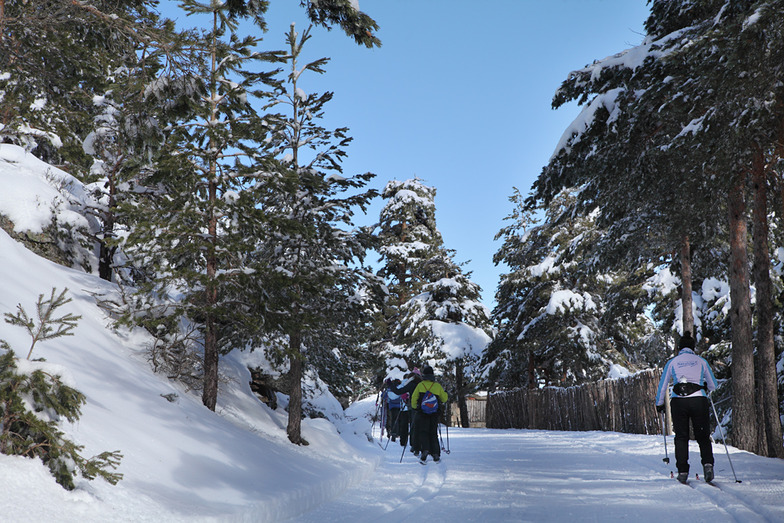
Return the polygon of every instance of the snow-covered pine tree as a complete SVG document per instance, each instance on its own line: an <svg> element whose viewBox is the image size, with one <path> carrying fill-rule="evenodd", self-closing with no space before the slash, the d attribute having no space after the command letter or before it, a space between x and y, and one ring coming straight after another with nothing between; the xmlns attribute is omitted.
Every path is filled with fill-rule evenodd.
<svg viewBox="0 0 784 523"><path fill-rule="evenodd" d="M87 174L90 163L82 151L81 141L90 131L95 110L92 101L94 95L104 93L107 83L107 73L137 59L134 53L142 24L150 22L156 17L151 10L155 3L151 0L139 0L76 2L68 0L39 0L34 2L20 1L4 1L0 10L0 108L0 138L25 146L44 161L62 167L77 177Z"/></svg>
<svg viewBox="0 0 784 523"><path fill-rule="evenodd" d="M767 404L765 432L779 433L773 372L761 376L755 402L750 286L747 251L746 196L749 173L760 174L765 165L775 163L775 144L780 142L781 122L781 86L775 81L781 69L781 35L780 2L689 2L655 1L646 27L650 36L633 54L646 59L632 62L621 54L572 74L560 93L586 100L591 92L598 93L591 102L588 128L599 133L578 135L570 142L585 150L583 167L597 173L589 186L604 211L616 186L626 208L620 215L629 217L639 213L639 202L648 202L644 208L666 218L674 225L662 229L674 245L688 238L701 252L709 252L704 241L722 230L720 217L729 216L730 286L732 295L733 403L735 445L764 452L768 438L757 438L756 422L762 413L754 413L754 405ZM765 297L756 305L762 326L759 342L766 361L764 368L773 368L774 361L769 322L771 300ZM763 244L765 211L758 212L757 280L767 289L770 269ZM567 169L556 169L557 175L539 185L553 188L562 174L579 172L582 162L577 154ZM601 154L602 133L612 155ZM773 447L781 453L780 437L773 435ZM613 159L597 166L589 157ZM638 181L637 185L625 186L624 179ZM764 184L756 182L753 187L764 190ZM610 219L618 214L606 212Z"/></svg>
<svg viewBox="0 0 784 523"><path fill-rule="evenodd" d="M419 178L389 182L381 194L387 201L381 211L377 227L378 249L382 266L378 274L388 282L389 295L384 313L386 333L382 338L380 353L385 362L387 373L402 374L414 366L431 365L438 374L443 376L452 396L457 399L462 413L461 420L468 422L464 396L475 389L475 364L491 336L489 312L479 300L481 290L453 259L453 252L444 247L442 237L436 225L435 188L424 185Z"/></svg>
<svg viewBox="0 0 784 523"><path fill-rule="evenodd" d="M260 38L239 34L239 21L230 16L224 3L213 2L208 5L192 0L185 0L182 5L188 13L209 17L211 25L202 37L191 42L193 72L184 82L191 89L180 93L187 98L177 103L190 109L171 126L161 150L151 163L153 168L138 179L134 200L122 208L132 220L130 232L123 245L130 271L145 272L138 282L139 296L147 310L130 310L133 319L143 324L156 336L170 336L181 328L180 318L197 325L203 348L203 403L213 411L217 402L219 353L244 346L243 341L256 334L261 319L250 305L249 281L262 267L251 255L264 234L264 219L259 205L267 178L265 167L269 155L264 126L252 103L253 98L262 96L272 82L273 73L264 70L266 62L275 60L274 55L256 51ZM251 10L247 15L251 22L261 23L260 12Z"/></svg>
<svg viewBox="0 0 784 523"><path fill-rule="evenodd" d="M376 234L379 244L377 248L382 266L377 274L388 282L389 296L384 313L387 333L383 337L381 353L391 371L407 372L411 367L422 364L419 355L424 348L419 346L424 338L400 325L400 307L413 297L420 293L424 285L430 281L425 271L426 262L442 252L443 240L436 226L435 201L436 189L425 185L418 178L388 182L381 195L387 201L380 213Z"/></svg>
<svg viewBox="0 0 784 523"><path fill-rule="evenodd" d="M187 32L177 33L169 20L162 21L152 14L149 20L140 20L133 26L139 37L131 41L135 49L124 62L106 73L105 92L97 91L93 98L94 117L93 130L83 139L83 150L92 160L88 187L96 204L89 204L83 212L96 218L100 228L93 233L98 246L98 273L101 278L112 282L119 243L116 236L125 232L127 225L120 206L136 189L136 183L143 171L151 169L151 163L166 140L166 130L187 112L185 92L195 88L191 72L191 57L187 43L194 34ZM128 280L127 275L120 274L120 280Z"/></svg>
<svg viewBox="0 0 784 523"><path fill-rule="evenodd" d="M119 451L105 452L89 459L80 456L82 447L67 439L57 424L64 418L71 422L78 420L86 398L82 393L65 383L63 377L56 372L63 370L41 361L29 361L36 343L71 335L81 317L70 313L55 318L54 311L72 300L66 297L67 288L58 295L53 288L49 299L45 300L43 294L38 297L36 317L31 317L20 303L15 314L4 313L6 323L26 328L32 342L26 360L17 359L13 350L5 340L0 340L0 384L0 453L41 459L59 484L69 491L75 489L74 476L78 472L88 480L100 476L115 485L123 475L109 471L117 468L122 457Z"/></svg>
<svg viewBox="0 0 784 523"><path fill-rule="evenodd" d="M457 402L462 426L468 427L468 411L465 396L476 390L477 378L477 365L480 356L493 337L489 311L480 301L481 288L470 280L470 274L464 274L461 268L452 260L452 252L442 249L421 267L427 279L420 294L412 297L399 308L399 318L396 329L403 331L399 337L414 339L415 360L431 365L437 374L442 376L442 384L448 389L451 399Z"/></svg>
<svg viewBox="0 0 784 523"><path fill-rule="evenodd" d="M286 113L267 115L273 152L278 160L269 176L271 187L264 204L268 224L265 237L256 254L270 270L265 281L257 280L265 301L266 330L284 340L285 346L278 347L278 352L288 363L289 398L287 434L294 444L306 443L301 435L302 385L305 366L320 366L319 371L327 371L328 353L360 344L354 336L368 320L366 298L362 291L375 285L375 277L361 266L370 237L353 227L352 218L357 209L364 211L377 192L364 187L374 175L367 173L348 178L343 176L341 163L351 140L345 128L327 130L319 125L325 106L332 99L333 93L305 93L301 79L303 73L323 73L327 59L323 58L308 62L304 61L303 48L310 38L310 28L298 35L293 24L286 35L288 50L283 58L289 69L287 78L266 107L267 111L282 110Z"/></svg>
<svg viewBox="0 0 784 523"><path fill-rule="evenodd" d="M512 199L517 208L513 215L518 220L500 231L505 243L495 257L496 263L504 262L512 271L502 276L496 295L497 304L493 316L497 331L496 337L484 355L482 363L487 383L491 388L536 387L540 385L571 385L607 377L613 363L632 369L635 365L634 349L643 345L654 326L644 316L647 294L642 290L643 275L632 275L619 271L598 271L594 265L593 246L604 232L597 227L597 215L572 215L580 190L564 190L549 205L542 224L529 228L530 218L518 192Z"/></svg>
<svg viewBox="0 0 784 523"><path fill-rule="evenodd" d="M5 1L0 13L0 140L23 146L48 163L60 167L83 182L95 181L95 172L90 169L90 153L84 150L83 143L94 130L94 121L104 110L95 102L111 91L120 104L127 102L127 92L119 92L113 78L121 71L138 71L138 63L147 63L153 68L155 60L142 49L154 44L165 47L168 42L161 35L163 30L151 0L76 2L64 0L43 0L38 2ZM102 251L99 272L106 278L106 253L102 230L107 228L105 208L99 210L85 198L70 202L68 191L61 190L64 200L78 212L100 218L88 217L87 227L59 222L54 212L52 222L35 241L26 242L30 246L47 246L47 252L36 251L59 263L78 266L88 271L95 270L94 253L96 239ZM133 154L126 150L126 161Z"/></svg>

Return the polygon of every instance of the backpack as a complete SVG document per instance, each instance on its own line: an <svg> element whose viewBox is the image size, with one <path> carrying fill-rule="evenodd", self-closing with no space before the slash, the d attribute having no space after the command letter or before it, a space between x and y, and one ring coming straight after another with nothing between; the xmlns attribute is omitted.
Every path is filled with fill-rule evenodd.
<svg viewBox="0 0 784 523"><path fill-rule="evenodd" d="M439 408L439 401L437 396L428 389L427 388L420 402L420 407L423 413L428 414L433 414L437 412Z"/></svg>

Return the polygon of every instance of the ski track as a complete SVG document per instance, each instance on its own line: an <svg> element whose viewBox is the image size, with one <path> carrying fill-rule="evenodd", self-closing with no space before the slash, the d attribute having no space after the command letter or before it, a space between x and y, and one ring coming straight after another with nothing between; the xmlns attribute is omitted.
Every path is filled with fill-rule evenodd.
<svg viewBox="0 0 784 523"><path fill-rule="evenodd" d="M714 445L717 478L715 487L694 479L694 472L700 472L698 447L690 448L692 475L688 489L669 476L675 467L674 454L670 454L671 464L662 463L663 442L650 436L594 432L556 432L519 430L451 429L451 454L442 453L442 463L429 462L423 468L407 448L400 464L402 447L391 443L369 481L290 521L320 523L329 521L390 523L414 521L508 522L551 521L571 522L627 520L658 523L672 517L698 522L734 521L739 522L784 522L784 479L778 480L782 460L771 461L736 450L736 456L747 463L735 464L737 470L750 476L735 484L723 446ZM755 472L759 463L764 470Z"/></svg>
<svg viewBox="0 0 784 523"><path fill-rule="evenodd" d="M781 520L781 514L774 514L759 504L750 504L736 494L742 491L742 483L736 483L730 466L725 453L718 453L723 450L723 445L713 443L713 452L717 474L723 474L726 480L714 480L712 485L706 483L701 479L697 480L695 474L700 474L694 470L700 470L699 459L699 448L695 441L690 441L689 461L691 465L690 476L687 485L695 491L708 498L716 509L720 511L733 521L740 523L755 522L777 522ZM592 446L597 449L601 449L608 454L623 455L624 460L631 461L658 473L658 469L650 468L650 459L641 457L635 453L624 452L616 447L610 447L599 442L592 442ZM784 483L779 485L770 484L763 489L755 486L755 492L762 490L771 494L773 499L784 500ZM662 463L668 467L675 469L674 444L669 446L673 452L670 464ZM727 466L719 468L721 464ZM668 473L665 478L669 479ZM725 521L729 519L720 518Z"/></svg>

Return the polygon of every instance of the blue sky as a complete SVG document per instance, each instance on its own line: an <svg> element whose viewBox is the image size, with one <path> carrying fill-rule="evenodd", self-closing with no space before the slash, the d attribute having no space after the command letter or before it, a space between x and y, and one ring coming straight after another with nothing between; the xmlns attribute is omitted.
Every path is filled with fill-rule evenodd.
<svg viewBox="0 0 784 523"><path fill-rule="evenodd" d="M378 21L382 48L370 49L358 46L339 29L315 29L305 54L311 59L330 57L324 76L301 77L300 84L307 92L334 91L334 98L326 108L325 128L348 127L353 140L344 163L345 176L371 171L377 175L372 186L381 189L390 180L418 177L436 189L437 223L447 248L456 250L456 262L469 262L464 268L483 289L483 303L492 308L499 276L505 269L494 265L491 258L501 245L494 237L513 208L508 200L516 186L525 195L552 154L562 134L581 109L574 104L554 110L550 107L553 95L569 72L641 43L649 9L645 0L388 0L359 0L360 9ZM265 48L282 50L291 21L304 30L306 21L298 0L270 0ZM376 222L382 203L380 199L357 223L363 225ZM179 15L167 6L178 2L164 0L162 12L172 19ZM180 13L180 24L193 25Z"/></svg>

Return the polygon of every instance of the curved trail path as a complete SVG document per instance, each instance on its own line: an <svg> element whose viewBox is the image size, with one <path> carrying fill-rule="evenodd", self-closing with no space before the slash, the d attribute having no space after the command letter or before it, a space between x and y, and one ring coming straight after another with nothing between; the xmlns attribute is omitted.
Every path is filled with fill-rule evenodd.
<svg viewBox="0 0 784 523"><path fill-rule="evenodd" d="M714 444L716 474L715 487L694 479L694 472L702 473L697 446L692 441L691 455L692 473L688 487L669 477L670 470L674 469L674 455L670 465L663 463L664 451L661 436L632 435L604 432L562 432L452 428L449 432L450 454L443 454L441 463L421 466L408 450L399 464L402 448L396 443L390 443L373 475L355 487L290 521L322 523L331 521L362 522L458 521L463 522L557 522L608 521L661 522L675 518L692 523L704 521L775 522L784 521L784 460L756 456L730 447L731 460L742 483L735 483L723 444ZM672 437L667 445L672 452Z"/></svg>

